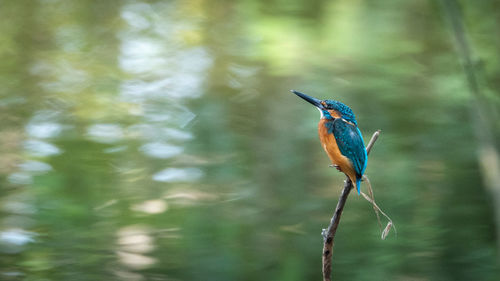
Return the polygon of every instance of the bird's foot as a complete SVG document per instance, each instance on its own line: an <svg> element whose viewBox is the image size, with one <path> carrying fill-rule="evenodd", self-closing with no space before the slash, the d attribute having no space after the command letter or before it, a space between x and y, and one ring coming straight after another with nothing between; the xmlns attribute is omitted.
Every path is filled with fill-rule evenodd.
<svg viewBox="0 0 500 281"><path fill-rule="evenodd" d="M332 164L330 165L329 166L329 167L333 167L337 169L339 171L341 171L340 167L338 165Z"/></svg>

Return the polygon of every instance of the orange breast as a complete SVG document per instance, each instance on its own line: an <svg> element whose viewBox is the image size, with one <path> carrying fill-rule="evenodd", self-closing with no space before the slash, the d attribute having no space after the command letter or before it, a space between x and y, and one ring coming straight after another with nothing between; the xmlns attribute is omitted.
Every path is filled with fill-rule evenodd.
<svg viewBox="0 0 500 281"><path fill-rule="evenodd" d="M318 125L318 129L320 141L323 148L327 154L333 164L339 166L340 170L346 174L351 180L354 184L356 181L356 175L355 171L351 162L348 158L341 154L334 136L333 134L329 134L327 128L325 127L325 123L328 122L327 119L321 119Z"/></svg>

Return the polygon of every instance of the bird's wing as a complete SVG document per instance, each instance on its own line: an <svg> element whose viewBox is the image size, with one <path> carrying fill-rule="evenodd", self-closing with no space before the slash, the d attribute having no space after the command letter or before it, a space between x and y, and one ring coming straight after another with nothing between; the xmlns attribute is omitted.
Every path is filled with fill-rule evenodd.
<svg viewBox="0 0 500 281"><path fill-rule="evenodd" d="M329 133L333 133L337 143L339 149L342 154L352 161L355 170L358 176L362 176L365 170L367 162L367 155L366 150L363 139L361 133L358 128L354 125L344 121L340 118L336 118L333 122L330 123L328 130Z"/></svg>

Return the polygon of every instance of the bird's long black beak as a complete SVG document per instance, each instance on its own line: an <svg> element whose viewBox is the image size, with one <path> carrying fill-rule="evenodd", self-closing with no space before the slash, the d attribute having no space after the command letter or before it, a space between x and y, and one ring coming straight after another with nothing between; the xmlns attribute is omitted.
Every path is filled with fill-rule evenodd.
<svg viewBox="0 0 500 281"><path fill-rule="evenodd" d="M303 93L293 90L290 91L295 94L313 105L320 109L323 109L323 105L321 104L321 100L315 98L307 95Z"/></svg>

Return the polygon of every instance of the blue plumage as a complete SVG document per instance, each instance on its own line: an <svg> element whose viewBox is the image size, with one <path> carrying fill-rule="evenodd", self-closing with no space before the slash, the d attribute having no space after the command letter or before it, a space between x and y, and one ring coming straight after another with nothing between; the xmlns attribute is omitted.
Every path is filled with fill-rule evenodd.
<svg viewBox="0 0 500 281"><path fill-rule="evenodd" d="M360 190L360 187L359 183L365 171L367 163L367 155L363 139L361 133L354 122L350 121L355 124L351 124L339 118L335 118L325 124L329 133L333 134L340 152L350 160L356 173L356 185L359 194Z"/></svg>
<svg viewBox="0 0 500 281"><path fill-rule="evenodd" d="M325 100L324 102L326 105L325 109L335 110L339 112L344 119L352 123L357 126L357 124L354 113L352 111L348 106L338 101L332 100Z"/></svg>

